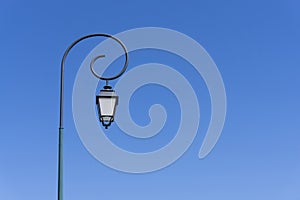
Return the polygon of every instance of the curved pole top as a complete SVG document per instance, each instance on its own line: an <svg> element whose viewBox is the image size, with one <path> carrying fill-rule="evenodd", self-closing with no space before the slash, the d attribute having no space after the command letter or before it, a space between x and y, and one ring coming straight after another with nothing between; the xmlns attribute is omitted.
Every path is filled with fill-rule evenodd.
<svg viewBox="0 0 300 200"><path fill-rule="evenodd" d="M117 76L109 77L103 77L99 75L95 72L93 68L94 64L95 61L100 58L105 57L105 55L100 55L94 58L91 62L90 68L94 76L102 80L107 80L105 81L112 80L113 80L119 77L126 71L128 64L128 52L126 48L126 47L121 40L111 35L103 33L95 33L97 34L92 34L84 36L80 38L75 41L68 47L63 56L61 64L61 68L64 69L64 66L65 60L69 52L76 44L85 39L93 37L97 37L97 36L110 38L118 42L124 51L125 55L125 62L123 67L119 74L115 75Z"/></svg>

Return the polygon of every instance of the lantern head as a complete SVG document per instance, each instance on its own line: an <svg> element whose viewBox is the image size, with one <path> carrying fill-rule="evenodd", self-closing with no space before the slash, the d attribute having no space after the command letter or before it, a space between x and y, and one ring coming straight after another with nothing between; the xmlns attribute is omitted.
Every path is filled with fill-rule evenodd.
<svg viewBox="0 0 300 200"><path fill-rule="evenodd" d="M107 85L103 87L103 88L100 92L100 94L96 96L96 103L98 111L99 119L103 126L107 129L111 124L114 120L115 113L117 104L118 104L118 97L115 92L112 88L112 87Z"/></svg>

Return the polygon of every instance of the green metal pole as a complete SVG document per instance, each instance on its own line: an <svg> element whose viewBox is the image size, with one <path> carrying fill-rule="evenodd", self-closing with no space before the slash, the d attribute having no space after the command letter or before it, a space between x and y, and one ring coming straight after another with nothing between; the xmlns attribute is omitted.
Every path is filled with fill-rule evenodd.
<svg viewBox="0 0 300 200"><path fill-rule="evenodd" d="M63 200L63 128L59 128L59 138L58 161L58 200Z"/></svg>

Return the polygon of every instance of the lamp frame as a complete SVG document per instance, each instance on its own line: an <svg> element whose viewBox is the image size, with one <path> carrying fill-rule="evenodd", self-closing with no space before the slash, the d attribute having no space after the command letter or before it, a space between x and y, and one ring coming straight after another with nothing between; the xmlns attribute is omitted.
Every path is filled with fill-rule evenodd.
<svg viewBox="0 0 300 200"><path fill-rule="evenodd" d="M109 127L114 120L115 113L116 111L116 107L118 104L119 97L117 96L107 96L97 95L96 98L96 102L98 113L99 119L102 124L105 128L106 130ZM110 98L108 99L115 98L116 100L116 102L115 102L112 116L108 115L102 115L101 113L101 109L100 105L99 98ZM105 124L105 122L102 118L105 117L110 117L111 119L108 124ZM114 92L114 90L102 90L100 91Z"/></svg>

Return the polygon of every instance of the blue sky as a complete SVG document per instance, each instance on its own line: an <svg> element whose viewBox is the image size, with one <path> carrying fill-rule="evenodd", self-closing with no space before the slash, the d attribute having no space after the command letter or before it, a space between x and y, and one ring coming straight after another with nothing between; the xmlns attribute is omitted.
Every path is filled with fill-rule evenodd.
<svg viewBox="0 0 300 200"><path fill-rule="evenodd" d="M129 29L150 26L170 28L186 34L200 43L208 52L214 60L222 75L226 89L228 102L226 122L221 138L212 152L204 160L199 160L197 155L209 121L210 112L209 96L200 77L196 78L192 70L185 69L181 72L195 84L202 84L199 94L202 119L197 137L187 152L171 166L157 172L136 175L119 172L106 167L91 156L80 141L72 118L71 105L72 88L76 73L85 56L100 41L92 39L74 49L68 58L66 70L65 163L65 199L132 199L212 200L225 199L279 199L295 200L300 198L300 134L300 95L299 90L300 56L300 25L299 2L295 0L253 1L147 1L37 1L3 0L0 7L1 41L0 49L1 91L0 190L0 199L13 200L56 199L56 175L60 61L66 47L77 38L87 34L100 32L115 34ZM165 62L180 71L178 64L185 64L172 56L150 51L132 53L129 69L136 64L151 62ZM132 115L140 124L147 123L147 108L143 107L143 98L142 91L138 91L131 104ZM110 138L119 145L129 150L142 151L152 149L154 145L143 141L139 148L138 141L123 140L112 132ZM178 122L177 110L168 122L164 133L171 133ZM167 90L162 92L173 104L165 104L168 111L176 110L178 106L174 97ZM153 96L156 87L144 88L147 93L144 98ZM165 142L172 137L167 134L161 140ZM150 99L146 104L157 103ZM137 145L135 150L131 144Z"/></svg>

